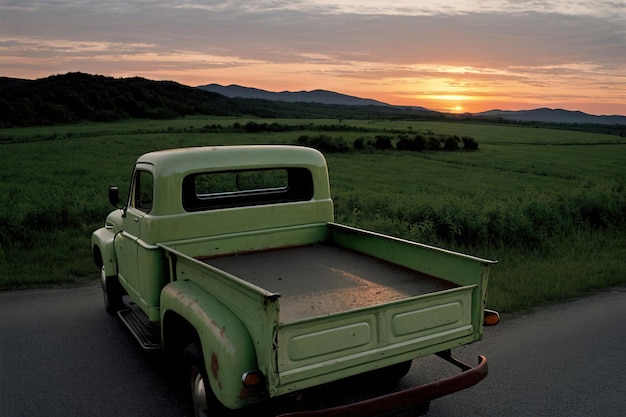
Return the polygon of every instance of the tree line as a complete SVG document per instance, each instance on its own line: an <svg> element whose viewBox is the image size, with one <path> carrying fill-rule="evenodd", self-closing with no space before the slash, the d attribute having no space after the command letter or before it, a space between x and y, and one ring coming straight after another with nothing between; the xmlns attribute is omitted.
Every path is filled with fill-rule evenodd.
<svg viewBox="0 0 626 417"><path fill-rule="evenodd" d="M433 134L426 136L419 133L412 135L403 134L399 135L391 135L379 134L372 137L360 137L354 140L351 148L343 137L335 137L324 134L309 136L311 135L302 135L294 142L299 145L311 147L325 153L344 153L353 150L359 151L376 150L391 150L420 152L425 151L474 151L478 150L478 143L474 138L466 136L462 138L456 135L451 135Z"/></svg>

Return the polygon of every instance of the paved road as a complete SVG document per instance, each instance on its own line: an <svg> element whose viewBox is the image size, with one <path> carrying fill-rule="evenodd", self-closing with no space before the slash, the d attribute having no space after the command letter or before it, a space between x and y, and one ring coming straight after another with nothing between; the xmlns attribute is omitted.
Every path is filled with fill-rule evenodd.
<svg viewBox="0 0 626 417"><path fill-rule="evenodd" d="M100 287L92 286L71 289L0 293L0 417L29 416L65 417L74 416L184 416L186 410L180 398L169 386L162 370L151 356L143 354L120 322L104 312Z"/></svg>
<svg viewBox="0 0 626 417"><path fill-rule="evenodd" d="M100 288L93 286L69 289L0 293L0 417L29 416L185 416L186 409L180 393L172 387L157 356L143 353L120 323L103 311ZM485 340L456 351L464 359L474 362L478 353L485 354L489 359L490 373L487 379L474 388L432 402L428 416L624 416L626 408L626 288L614 290L565 304L541 309L535 313L517 318L506 318L500 326L487 329ZM401 381L401 385L420 383L446 374L448 368L442 368L436 358L414 361L410 374Z"/></svg>
<svg viewBox="0 0 626 417"><path fill-rule="evenodd" d="M486 355L489 361L490 370L488 378L471 389L432 402L428 417L459 416L487 416L596 417L626 416L626 287L564 304L543 308L532 314L505 321L496 327L488 328L483 341L458 350L459 354L469 359L477 352Z"/></svg>

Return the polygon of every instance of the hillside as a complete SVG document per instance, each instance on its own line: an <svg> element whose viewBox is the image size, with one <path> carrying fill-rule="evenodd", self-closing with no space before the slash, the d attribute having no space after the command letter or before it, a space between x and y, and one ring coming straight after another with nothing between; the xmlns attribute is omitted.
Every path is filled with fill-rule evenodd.
<svg viewBox="0 0 626 417"><path fill-rule="evenodd" d="M195 114L223 116L240 116L245 115L269 118L298 118L373 119L380 118L391 119L442 118L441 114L424 110L390 106L385 104L373 105L366 100L361 99L360 105L328 104L313 102L302 102L294 103L256 98L230 98L220 94L167 81L153 81L142 78L116 78L80 73L69 73L36 80L28 80L0 77L0 127L36 126L74 123L88 121L112 121L132 118L169 119ZM326 97L343 95L325 91Z"/></svg>
<svg viewBox="0 0 626 417"><path fill-rule="evenodd" d="M168 81L152 81L137 77L123 79L80 73L69 73L36 80L25 80L2 77L0 81L0 127L45 125L73 123L84 121L112 121L133 118L151 118L155 119L174 118L190 114L233 115L239 114L243 111L238 103L218 94Z"/></svg>

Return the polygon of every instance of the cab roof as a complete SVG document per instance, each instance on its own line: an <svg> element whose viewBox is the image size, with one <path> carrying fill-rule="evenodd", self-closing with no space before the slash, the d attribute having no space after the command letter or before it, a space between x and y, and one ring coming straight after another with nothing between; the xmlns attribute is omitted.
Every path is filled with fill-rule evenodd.
<svg viewBox="0 0 626 417"><path fill-rule="evenodd" d="M307 167L313 171L320 169L326 170L326 162L322 154L316 150L299 146L281 145L243 145L241 146L223 146L197 147L174 149L151 152L143 155L138 159L137 164L145 163L154 166L155 173L160 176L167 176L179 174L185 175L189 173L198 172L223 171L245 169L279 167Z"/></svg>

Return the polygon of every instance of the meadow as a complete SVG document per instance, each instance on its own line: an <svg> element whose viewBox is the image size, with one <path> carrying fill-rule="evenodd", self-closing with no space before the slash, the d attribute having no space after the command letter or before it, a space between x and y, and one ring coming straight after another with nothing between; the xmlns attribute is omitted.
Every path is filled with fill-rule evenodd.
<svg viewBox="0 0 626 417"><path fill-rule="evenodd" d="M519 311L626 283L626 177L626 139L616 136L524 126L421 121L316 120L188 117L169 121L131 121L30 128L0 129L0 188L2 199L0 210L0 290L97 282L98 272L91 259L89 240L91 232L101 226L110 208L106 197L109 185L119 185L123 193L128 187L132 166L138 156L152 150L190 146L280 143L294 143L301 135L324 135L343 142L350 148L347 152L326 154L338 222L500 261L491 271L488 306L504 312ZM367 142L382 134L396 140L419 133L426 135L453 135L474 137L480 148L474 151L423 151L378 150L370 146L356 150L351 146L358 138ZM250 121L294 128L253 133L231 127L244 125Z"/></svg>

